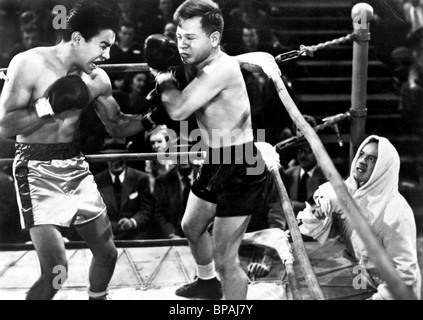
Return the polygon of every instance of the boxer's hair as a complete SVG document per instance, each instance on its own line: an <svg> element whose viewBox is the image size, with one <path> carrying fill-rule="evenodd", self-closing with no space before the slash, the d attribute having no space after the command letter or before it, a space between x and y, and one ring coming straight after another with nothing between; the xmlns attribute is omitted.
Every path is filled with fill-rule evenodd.
<svg viewBox="0 0 423 320"><path fill-rule="evenodd" d="M196 17L201 17L201 23L203 29L207 35L211 35L212 33L217 31L221 34L223 33L224 25L223 15L217 3L216 3L211 0L188 0L181 4L177 9L174 14L174 20L177 25L179 25L185 20Z"/></svg>
<svg viewBox="0 0 423 320"><path fill-rule="evenodd" d="M67 16L67 28L62 33L63 40L67 42L70 41L73 32L80 32L81 34L87 42L92 38L104 30L111 30L117 32L119 25L119 17L115 12L101 4L87 0L83 0L76 3Z"/></svg>

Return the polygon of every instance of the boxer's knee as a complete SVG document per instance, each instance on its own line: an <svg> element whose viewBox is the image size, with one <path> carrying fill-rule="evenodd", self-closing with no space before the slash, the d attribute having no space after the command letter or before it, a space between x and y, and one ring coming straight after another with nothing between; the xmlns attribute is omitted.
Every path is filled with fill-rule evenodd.
<svg viewBox="0 0 423 320"><path fill-rule="evenodd" d="M93 253L93 257L96 263L97 263L103 266L115 266L116 263L118 258L118 252L115 246L108 246L104 248L102 249L104 250L99 250L95 253Z"/></svg>

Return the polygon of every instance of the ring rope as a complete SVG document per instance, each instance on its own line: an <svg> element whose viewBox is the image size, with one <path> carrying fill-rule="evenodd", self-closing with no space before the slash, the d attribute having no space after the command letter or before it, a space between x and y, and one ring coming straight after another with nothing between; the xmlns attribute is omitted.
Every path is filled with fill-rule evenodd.
<svg viewBox="0 0 423 320"><path fill-rule="evenodd" d="M351 33L346 36L336 39L315 45L309 46L301 45L299 50L295 50L283 53L275 57L276 61L280 61L281 62L297 58L301 56L313 56L314 52L320 50L354 40L356 35ZM98 65L98 67L109 73L124 72L149 72L150 68L147 63L127 63L125 64L110 64ZM3 73L0 79L7 80L7 76L3 75L7 72L8 68L0 68L0 76L2 72Z"/></svg>
<svg viewBox="0 0 423 320"><path fill-rule="evenodd" d="M318 132L328 127L333 126L342 121L346 119L348 119L352 117L352 115L351 111L347 111L347 112L329 117L323 119L324 123L320 124L313 128L315 132ZM280 142L275 145L276 151L280 152L287 148L300 142L302 142L306 140L304 135L301 132L301 134L291 137Z"/></svg>
<svg viewBox="0 0 423 320"><path fill-rule="evenodd" d="M125 64L109 64L99 65L97 66L107 72L113 73L118 72L149 72L150 68L147 63L129 63ZM0 76L2 72L5 73L7 72L8 68L0 68ZM4 73L3 75L0 79L6 80L8 80L4 78Z"/></svg>
<svg viewBox="0 0 423 320"><path fill-rule="evenodd" d="M290 60L295 59L301 56L306 56L313 57L316 51L342 44L347 42L355 40L356 35L352 33L345 36L335 39L314 45L310 46L301 45L300 50L296 50L290 51L286 53L283 53L275 57L276 61L282 62Z"/></svg>
<svg viewBox="0 0 423 320"><path fill-rule="evenodd" d="M315 45L311 46L300 45L300 51L305 51L306 55L313 56L314 52L320 50L342 44L353 40L354 36L352 33L346 36L336 39Z"/></svg>

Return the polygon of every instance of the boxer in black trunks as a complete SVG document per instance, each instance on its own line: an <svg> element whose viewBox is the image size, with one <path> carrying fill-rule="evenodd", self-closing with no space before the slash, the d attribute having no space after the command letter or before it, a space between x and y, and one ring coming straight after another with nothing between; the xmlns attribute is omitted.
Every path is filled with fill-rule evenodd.
<svg viewBox="0 0 423 320"><path fill-rule="evenodd" d="M201 131L201 139L209 149L209 157L203 165L191 191L182 223L182 227L189 241L191 251L197 264L197 280L178 289L176 295L192 298L219 299L223 296L227 299L245 299L247 294L247 277L240 264L238 250L251 216L264 200L268 172L256 149L252 129L249 101L244 81L239 67L245 65L253 68L255 61L241 60L241 56L234 58L221 51L220 44L223 27L223 18L218 5L210 0L187 0L175 12L174 19L177 24L177 35L178 49L185 67L196 68L196 76L182 91L177 88L172 72L158 72L156 80L160 88L162 102L167 112L173 120L184 120L194 113ZM269 75L280 76L280 71L271 55L258 55L263 59L256 64ZM213 223L212 235L208 232ZM222 284L217 280L216 270Z"/></svg>
<svg viewBox="0 0 423 320"><path fill-rule="evenodd" d="M106 299L108 286L114 271L118 253L112 239L112 233L105 206L85 160L79 149L78 141L74 141L81 110L94 100L97 112L111 135L123 137L133 135L143 129L141 121L142 115L124 115L113 97L111 83L106 73L95 65L109 59L110 47L115 43L115 29L118 24L118 17L102 5L90 1L86 1L75 5L68 15L67 28L63 33L63 40L56 46L35 48L18 55L11 61L7 73L9 81L5 82L0 101L0 138L16 137L16 155L14 171L21 213L22 227L29 231L40 261L42 273L39 279L28 292L27 299L52 299L60 288L55 280L57 267L67 270L67 262L64 242L58 227L74 225L86 242L93 254L89 275L89 299ZM61 274L61 285L66 277Z"/></svg>

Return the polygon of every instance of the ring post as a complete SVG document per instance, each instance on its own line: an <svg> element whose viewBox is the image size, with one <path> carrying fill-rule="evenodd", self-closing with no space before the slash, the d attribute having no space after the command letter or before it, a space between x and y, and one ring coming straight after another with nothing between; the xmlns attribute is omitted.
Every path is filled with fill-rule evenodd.
<svg viewBox="0 0 423 320"><path fill-rule="evenodd" d="M370 22L373 18L374 13L372 7L366 3L358 3L353 8L351 14L354 30L353 37L354 41L353 48L352 75L351 110L350 141L350 164L359 146L365 137L365 125L367 113L367 89L368 67L368 58L370 35Z"/></svg>
<svg viewBox="0 0 423 320"><path fill-rule="evenodd" d="M282 201L282 206L291 235L295 251L294 251L300 265L305 280L311 294L315 300L325 300L325 297L312 267L306 251L295 215L291 205L290 199L282 180L278 169L274 168L271 172L276 184L279 195ZM298 287L293 286L293 293L298 291Z"/></svg>

